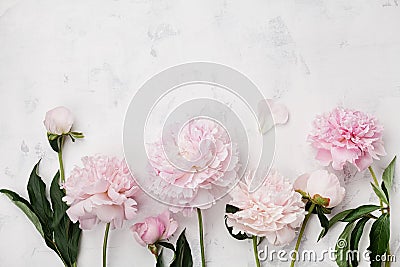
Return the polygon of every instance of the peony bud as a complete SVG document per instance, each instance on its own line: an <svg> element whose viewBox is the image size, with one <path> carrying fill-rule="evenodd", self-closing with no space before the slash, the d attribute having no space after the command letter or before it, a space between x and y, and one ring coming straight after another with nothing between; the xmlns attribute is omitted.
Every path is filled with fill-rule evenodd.
<svg viewBox="0 0 400 267"><path fill-rule="evenodd" d="M336 206L341 203L345 195L345 188L341 187L337 176L325 170L318 170L308 174L303 174L297 178L294 184L294 189L300 193L304 196L309 195L312 200L316 203L320 205L324 206L328 208L332 208Z"/></svg>
<svg viewBox="0 0 400 267"><path fill-rule="evenodd" d="M60 135L69 133L71 129L72 125L74 121L73 115L70 111L70 110L65 107L61 106L60 106L46 112L44 123L48 133L56 135Z"/></svg>
<svg viewBox="0 0 400 267"><path fill-rule="evenodd" d="M165 211L165 212L161 214L156 217L150 217L146 218L144 222L135 224L129 229L132 231L137 242L143 246L155 244L157 241L166 239L170 237L176 230L178 226L178 223L170 217L169 211Z"/></svg>

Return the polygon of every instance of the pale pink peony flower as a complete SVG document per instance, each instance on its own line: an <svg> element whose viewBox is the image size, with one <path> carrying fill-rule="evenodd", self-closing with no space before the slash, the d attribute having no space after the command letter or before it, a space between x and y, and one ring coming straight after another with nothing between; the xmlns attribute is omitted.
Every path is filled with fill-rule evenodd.
<svg viewBox="0 0 400 267"><path fill-rule="evenodd" d="M146 218L144 222L134 224L130 229L133 233L134 237L137 241L137 242L143 246L155 244L158 241L167 239L174 234L178 227L178 223L174 219L170 217L169 211L165 211L156 217L150 217Z"/></svg>
<svg viewBox="0 0 400 267"><path fill-rule="evenodd" d="M151 143L147 148L149 157L151 180L151 190L161 197L159 198L173 206L169 209L174 212L183 211L185 215L189 214L193 207L198 207L204 209L211 207L215 200L215 195L221 195L222 191L226 192L226 188L237 181L239 165L238 151L236 145L232 143L224 128L217 123L207 119L198 119L190 122L183 127L177 136L176 132L171 134L172 140L163 145L161 142ZM180 147L176 157L185 159L186 163L184 170L175 167L164 154L164 149L170 151L169 145Z"/></svg>
<svg viewBox="0 0 400 267"><path fill-rule="evenodd" d="M327 200L326 207L331 209L341 203L344 198L345 194L345 188L341 186L339 180L336 175L332 174L325 170L318 170L308 174L303 174L297 178L294 184L294 189L307 194L311 197L310 198L315 200L317 198L321 199L321 197Z"/></svg>
<svg viewBox="0 0 400 267"><path fill-rule="evenodd" d="M70 110L65 107L61 106L60 106L46 112L44 123L43 121L48 133L59 135L65 134L70 132L72 125L74 121L73 115Z"/></svg>
<svg viewBox="0 0 400 267"><path fill-rule="evenodd" d="M70 206L67 211L69 218L74 222L79 221L81 229L92 229L94 225L100 222L111 223L111 228L121 228L124 221L133 219L137 210L137 203L134 197L137 196L139 189L126 164L124 159L121 160L114 157L100 156L82 157L83 168L75 167L64 185L66 192L66 196L62 199Z"/></svg>
<svg viewBox="0 0 400 267"><path fill-rule="evenodd" d="M313 131L308 137L309 142L317 149L316 159L320 161L322 165L327 166L331 163L333 168L337 170L341 170L346 162L354 164L360 172L371 165L374 159L379 160L379 156L386 155L382 140L383 130L383 126L379 124L376 118L362 112L338 107L329 113L317 116L313 123Z"/></svg>
<svg viewBox="0 0 400 267"><path fill-rule="evenodd" d="M301 225L305 215L304 205L302 197L299 193L295 192L291 183L276 171L271 171L266 178L265 182L258 190L253 193L249 193L247 185L241 183L231 191L230 195L234 199L228 203L240 209L239 211L233 214L227 213L227 225L233 228L233 234L244 233L255 236L266 237L271 244L278 245L285 245L291 242L295 237L295 229Z"/></svg>

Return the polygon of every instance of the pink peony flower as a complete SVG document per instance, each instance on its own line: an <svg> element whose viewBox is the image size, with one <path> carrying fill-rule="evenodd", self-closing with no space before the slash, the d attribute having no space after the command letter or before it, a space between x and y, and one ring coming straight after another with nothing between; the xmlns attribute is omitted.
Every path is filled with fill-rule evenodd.
<svg viewBox="0 0 400 267"><path fill-rule="evenodd" d="M124 220L130 220L134 218L137 210L137 203L134 198L137 194L139 189L127 167L125 160L120 160L114 157L100 156L82 157L83 168L75 167L64 185L66 192L66 196L62 199L70 206L67 211L68 215L73 222L80 221L80 229L90 229L96 224L100 222L111 223L111 228L121 228Z"/></svg>
<svg viewBox="0 0 400 267"><path fill-rule="evenodd" d="M376 118L362 112L338 107L328 114L317 116L313 123L314 128L308 139L317 150L316 159L320 161L322 165L327 166L331 163L333 168L337 170L341 170L346 162L354 164L360 172L372 164L374 158L379 160L379 156L386 155L382 140L383 130L383 126L379 124Z"/></svg>
<svg viewBox="0 0 400 267"><path fill-rule="evenodd" d="M229 204L235 206L241 210L233 214L227 213L227 225L233 228L233 234L237 234L240 232L255 236L266 237L271 244L278 245L284 245L290 243L295 237L295 229L301 225L305 215L304 205L302 197L299 193L295 192L291 183L276 171L271 171L268 175L263 185L255 193L249 193L247 186L243 182L234 188L230 194L233 199Z"/></svg>
<svg viewBox="0 0 400 267"><path fill-rule="evenodd" d="M170 210L174 212L183 211L186 216L195 206L203 209L208 208L212 205L215 200L215 196L221 194L222 191L226 192L226 187L237 181L238 176L237 172L239 168L238 159L238 151L236 145L231 143L230 139L224 128L215 122L207 119L198 119L190 122L183 127L178 135L172 132L173 139L165 145L160 142L152 143L147 147L149 158L151 178L151 190L159 196L161 200L173 206ZM180 147L176 157L185 159L185 169L175 167L169 160L164 153L164 149L172 151L167 147L171 145Z"/></svg>
<svg viewBox="0 0 400 267"><path fill-rule="evenodd" d="M321 200L326 199L327 203L323 204L328 208L332 208L336 206L341 203L344 198L345 194L345 188L341 187L337 176L325 170L318 170L308 174L304 174L298 177L295 182L294 185L295 190L308 194L310 198L316 200L317 197Z"/></svg>
<svg viewBox="0 0 400 267"><path fill-rule="evenodd" d="M169 211L166 211L156 217L150 217L146 218L144 222L134 224L130 229L133 233L134 236L138 243L143 246L155 244L156 242L161 240L168 239L176 231L178 227L178 223L170 217Z"/></svg>
<svg viewBox="0 0 400 267"><path fill-rule="evenodd" d="M61 106L60 106L48 111L45 116L44 124L46 128L48 133L59 135L65 134L70 132L72 125L74 121L73 115L70 110L65 107Z"/></svg>

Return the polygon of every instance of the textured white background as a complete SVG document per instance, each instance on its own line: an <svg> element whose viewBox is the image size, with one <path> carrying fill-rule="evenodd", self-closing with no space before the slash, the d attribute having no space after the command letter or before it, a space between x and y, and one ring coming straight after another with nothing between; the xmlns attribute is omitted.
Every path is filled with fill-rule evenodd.
<svg viewBox="0 0 400 267"><path fill-rule="evenodd" d="M311 121L317 113L330 110L337 105L356 108L375 114L385 126L385 139L388 156L375 164L378 173L400 149L400 125L398 119L400 107L400 8L396 0L323 1L319 0L291 1L248 1L126 0L108 1L0 0L0 187L11 188L25 196L27 179L33 165L39 158L43 158L40 172L47 183L57 169L57 157L48 146L42 121L46 110L58 105L66 105L76 114L75 129L83 131L87 137L84 141L66 145L65 160L67 175L82 156L100 153L122 156L122 125L127 106L138 87L151 76L169 66L193 60L211 61L229 65L248 75L269 98L276 98L290 107L290 124L277 129L277 146L275 167L292 180L299 174L318 168L309 145L305 142ZM23 214L4 197L0 197L0 266L62 266L61 262L45 245ZM223 224L223 209L227 200L223 200L205 214L207 266L254 266L250 243L235 241L227 233ZM126 228L111 232L109 243L109 266L153 266L152 256L136 243ZM369 187L370 174L364 172L345 179L344 172L338 172L347 187L347 195L343 203L337 210L376 200ZM103 226L99 225L95 230L83 233L78 266L100 266ZM316 244L319 228L317 220L313 217L301 248L322 250L334 245L342 226L336 227L327 238ZM196 217L180 219L180 224L186 227L197 266L199 265ZM399 201L393 201L391 252L399 253ZM331 261L320 263L308 263L303 266L336 266ZM288 263L273 262L265 265L288 266ZM368 242L364 238L362 248L366 248ZM395 191L400 186L396 178ZM148 213L156 212L147 208ZM398 199L398 191L393 197Z"/></svg>

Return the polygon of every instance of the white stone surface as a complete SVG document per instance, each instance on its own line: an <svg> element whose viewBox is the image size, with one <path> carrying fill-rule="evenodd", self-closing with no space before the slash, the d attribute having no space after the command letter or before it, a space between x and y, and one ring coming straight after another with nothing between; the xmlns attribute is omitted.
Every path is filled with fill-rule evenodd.
<svg viewBox="0 0 400 267"><path fill-rule="evenodd" d="M277 129L277 148L274 166L293 180L299 174L318 168L309 145L305 141L313 117L338 105L360 109L375 114L385 126L385 140L388 156L374 164L379 173L395 154L400 154L400 125L397 117L400 112L400 10L397 0L372 0L238 1L216 0L199 1L185 0L88 0L84 1L24 0L0 0L0 187L10 188L26 196L26 183L32 166L42 157L41 174L48 183L57 168L57 158L48 145L42 121L47 110L58 105L68 106L76 115L75 129L83 131L87 137L82 141L66 145L65 160L67 175L82 156L100 153L122 156L122 128L125 112L131 98L143 82L156 73L172 65L196 60L217 62L234 67L249 76L269 98L276 98L290 109L290 123ZM23 214L4 197L0 197L0 266L63 266L55 254L48 249ZM232 240L225 229L223 219L225 199L204 213L206 249L208 266L254 266L250 243ZM136 243L126 228L111 232L109 243L108 266L153 266L153 257ZM347 197L338 210L377 201L369 187L369 173L361 173L346 179ZM78 266L100 266L103 225L83 234ZM328 236L317 244L316 239L320 230L317 219L313 217L301 248L321 251L333 246L342 226L334 228ZM179 218L182 227L186 227L197 267L199 263L196 218ZM400 244L399 201L393 201L391 251L398 254ZM298 266L336 266L327 259L324 263L303 263ZM275 261L264 266L289 266L287 262ZM399 179L395 179L394 199L398 198ZM367 238L363 238L362 249L368 246ZM341 179L345 177L344 172L339 172ZM294 242L287 249L293 249Z"/></svg>

